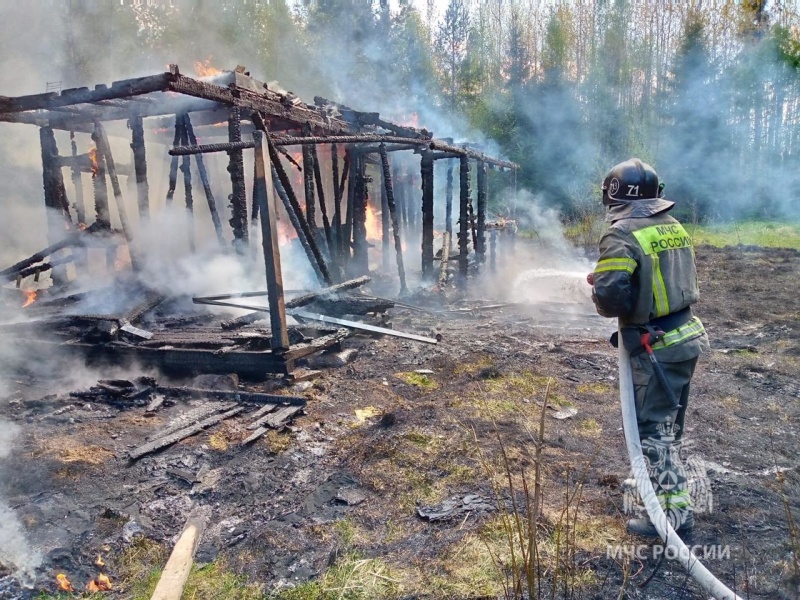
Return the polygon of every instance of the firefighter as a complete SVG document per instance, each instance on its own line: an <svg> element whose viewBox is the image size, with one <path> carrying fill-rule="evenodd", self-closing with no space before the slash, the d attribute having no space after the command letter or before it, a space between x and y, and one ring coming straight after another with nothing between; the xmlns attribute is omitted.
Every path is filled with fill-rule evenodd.
<svg viewBox="0 0 800 600"><path fill-rule="evenodd" d="M592 297L600 316L619 319L622 341L612 335L612 344L623 343L630 353L639 433L651 480L662 508L681 538L690 539L694 522L686 475L681 459L681 453L690 384L699 355L708 349L708 339L701 321L693 315L691 307L699 298L694 252L691 239L681 224L668 214L674 203L662 198L663 187L654 168L634 157L613 167L602 182L602 200L607 209L608 228L599 243L600 255L594 272L586 278L593 287ZM656 538L659 534L648 518L629 519L627 528L631 533Z"/></svg>

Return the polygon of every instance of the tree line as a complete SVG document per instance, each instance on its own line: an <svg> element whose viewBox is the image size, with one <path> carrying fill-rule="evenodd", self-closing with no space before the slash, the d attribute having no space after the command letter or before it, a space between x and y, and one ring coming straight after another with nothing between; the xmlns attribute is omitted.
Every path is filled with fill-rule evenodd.
<svg viewBox="0 0 800 600"><path fill-rule="evenodd" d="M319 94L363 110L378 110L392 118L429 127L437 135L483 139L486 148L521 164L517 182L543 202L574 214L599 203L599 183L610 166L635 155L654 165L666 183L666 197L677 200L681 211L696 218L787 217L798 215L800 92L800 17L794 2L757 0L429 0L420 7L404 0L391 4L386 0L146 0L118 3L77 0L62 4L64 27L61 57L65 81L80 85L162 69L166 61L189 66L196 60L210 60L222 69L243 61L255 77L276 81L308 100Z"/></svg>

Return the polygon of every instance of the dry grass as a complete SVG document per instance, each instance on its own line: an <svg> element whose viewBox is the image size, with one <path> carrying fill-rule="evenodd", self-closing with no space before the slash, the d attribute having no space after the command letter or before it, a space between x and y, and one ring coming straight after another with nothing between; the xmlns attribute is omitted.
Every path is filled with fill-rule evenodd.
<svg viewBox="0 0 800 600"><path fill-rule="evenodd" d="M113 452L95 444L88 444L79 436L56 436L38 440L39 450L36 454L55 459L65 464L76 463L81 463L89 465L99 465L114 457Z"/></svg>

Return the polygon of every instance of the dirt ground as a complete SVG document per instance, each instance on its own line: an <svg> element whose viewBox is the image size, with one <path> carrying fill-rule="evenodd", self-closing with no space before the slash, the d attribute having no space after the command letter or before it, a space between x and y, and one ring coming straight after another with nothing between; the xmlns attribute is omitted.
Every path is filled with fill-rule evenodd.
<svg viewBox="0 0 800 600"><path fill-rule="evenodd" d="M708 598L674 561L659 562L650 543L624 534L624 479L629 475L617 393L616 351L605 342L615 323L594 316L591 305L572 297L569 312L557 303L475 309L477 302L449 306L458 312L431 314L396 307L392 312L395 329L443 337L436 346L395 338L350 337L344 346L360 349L356 361L286 392L307 394L308 408L285 430L240 449L244 421L233 420L134 463L125 452L187 406L178 405L149 418L142 409L76 402L66 391L41 398L46 382L20 375L2 405L3 415L20 427L12 453L2 461L2 496L24 525L27 540L43 554L36 590L54 591L57 573L66 573L79 589L98 572L96 557L102 553L118 598L141 598L148 579L130 565L149 548L171 546L193 505L210 505L213 514L196 559L247 577L235 579L241 591L226 596L198 591L193 598L250 598L254 588L288 598L501 598L512 554L520 554L519 537L509 543L504 517L525 511L524 484L533 489L535 442L542 402L549 386L541 464L543 499L537 526L538 564L547 598L555 577L557 598L616 598L624 585L627 598L676 599ZM704 563L743 598L796 598L798 583L793 570L799 543L788 516L800 517L800 460L797 455L800 403L799 252L793 250L701 247L697 251L702 297L695 311L706 325L714 349L699 362L687 416L687 446L704 509L696 518L694 544L720 552ZM0 578L0 599L33 597L8 578ZM431 521L419 515L436 509L453 511L450 517ZM640 544L646 551L614 553Z"/></svg>

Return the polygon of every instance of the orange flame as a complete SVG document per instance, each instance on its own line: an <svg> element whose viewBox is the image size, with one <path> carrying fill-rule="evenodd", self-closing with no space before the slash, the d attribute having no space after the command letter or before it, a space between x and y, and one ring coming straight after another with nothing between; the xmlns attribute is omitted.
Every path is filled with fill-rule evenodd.
<svg viewBox="0 0 800 600"><path fill-rule="evenodd" d="M194 67L195 71L199 77L209 77L220 74L222 71L211 65L212 56L206 59L194 62Z"/></svg>
<svg viewBox="0 0 800 600"><path fill-rule="evenodd" d="M99 169L99 164L97 158L97 148L90 149L88 154L92 164L92 173L93 177L97 176Z"/></svg>
<svg viewBox="0 0 800 600"><path fill-rule="evenodd" d="M89 582L86 587L86 591L93 592L108 591L112 589L112 586L109 578L104 574L100 574L94 579Z"/></svg>
<svg viewBox="0 0 800 600"><path fill-rule="evenodd" d="M373 241L381 239L381 224L376 211L369 203L366 208L366 218L365 222L367 235L366 234L367 240Z"/></svg>
<svg viewBox="0 0 800 600"><path fill-rule="evenodd" d="M71 583L68 579L66 575L60 572L56 577L59 585L59 589L66 591L71 592L75 591Z"/></svg>
<svg viewBox="0 0 800 600"><path fill-rule="evenodd" d="M26 300L22 307L24 308L29 306L32 305L35 301L37 297L37 291L26 291L25 290Z"/></svg>

